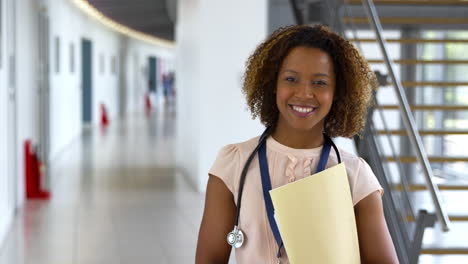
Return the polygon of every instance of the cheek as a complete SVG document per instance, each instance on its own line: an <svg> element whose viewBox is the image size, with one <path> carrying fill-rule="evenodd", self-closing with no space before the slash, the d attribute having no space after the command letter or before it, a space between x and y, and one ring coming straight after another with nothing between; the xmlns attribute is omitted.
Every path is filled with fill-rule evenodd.
<svg viewBox="0 0 468 264"><path fill-rule="evenodd" d="M321 94L321 101L331 105L333 103L334 99L334 90L329 90L331 91L327 91Z"/></svg>
<svg viewBox="0 0 468 264"><path fill-rule="evenodd" d="M288 89L283 87L279 87L277 88L276 99L277 103L283 102L288 100L291 95L290 89Z"/></svg>
<svg viewBox="0 0 468 264"><path fill-rule="evenodd" d="M334 98L334 97L333 93L328 93L326 94L325 94L323 99L325 100L330 104L333 102Z"/></svg>

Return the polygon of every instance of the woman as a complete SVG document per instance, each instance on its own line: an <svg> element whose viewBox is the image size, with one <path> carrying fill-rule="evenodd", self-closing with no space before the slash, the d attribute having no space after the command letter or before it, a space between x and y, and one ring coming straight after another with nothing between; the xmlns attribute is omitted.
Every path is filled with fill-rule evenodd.
<svg viewBox="0 0 468 264"><path fill-rule="evenodd" d="M322 147L328 137L352 137L364 128L365 118L371 99L372 89L376 87L375 77L366 62L352 44L323 26L290 26L276 31L258 47L248 60L243 89L253 117L260 117L261 122L268 128L265 140L269 175L273 189L308 176L315 172ZM203 219L200 229L195 263L228 263L231 247L226 242L226 236L234 227L241 172L249 156L259 143L259 136L245 142L228 145L221 149L209 175ZM341 158L346 167L353 201L362 263L399 263L388 231L383 213L381 196L383 191L375 176L365 161L340 149ZM277 244L270 225L265 206L258 160L256 156L248 169L243 189L242 204L239 224L246 236L244 244L236 250L237 263L275 263L280 255L281 263L288 263L287 254L282 247ZM331 151L326 167L337 164L337 154Z"/></svg>

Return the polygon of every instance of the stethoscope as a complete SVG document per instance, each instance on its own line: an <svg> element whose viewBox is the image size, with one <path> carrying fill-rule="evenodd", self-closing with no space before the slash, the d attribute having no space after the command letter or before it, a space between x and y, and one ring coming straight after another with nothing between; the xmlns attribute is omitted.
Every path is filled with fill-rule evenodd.
<svg viewBox="0 0 468 264"><path fill-rule="evenodd" d="M268 166L266 156L266 138L268 137L270 128L267 128L260 137L259 142L248 158L243 168L239 182L239 191L237 201L237 207L234 228L227 236L227 240L228 244L235 248L240 248L243 244L245 240L245 235L238 225L239 221L243 190L248 169L254 157L258 152L262 180L262 184L264 199L270 225L278 245L278 261L281 255L280 252L283 244L274 216L273 206L269 192L271 189L271 184L268 170ZM338 159L338 163L341 163L341 158L338 149L331 139L331 138L324 134L324 143L317 168L317 172L324 170L328 159L331 147L333 147Z"/></svg>

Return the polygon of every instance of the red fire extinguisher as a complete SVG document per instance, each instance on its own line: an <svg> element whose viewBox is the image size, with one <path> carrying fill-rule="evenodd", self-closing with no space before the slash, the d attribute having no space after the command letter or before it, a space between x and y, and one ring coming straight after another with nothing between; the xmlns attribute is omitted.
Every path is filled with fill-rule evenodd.
<svg viewBox="0 0 468 264"><path fill-rule="evenodd" d="M107 127L109 124L109 119L106 106L105 106L102 102L100 106L101 116L101 126L103 127Z"/></svg>
<svg viewBox="0 0 468 264"><path fill-rule="evenodd" d="M152 109L152 105L150 96L147 92L145 95L145 112L148 117L150 114Z"/></svg>
<svg viewBox="0 0 468 264"><path fill-rule="evenodd" d="M25 173L26 195L27 199L50 199L50 193L42 189L43 165L38 156L35 149L32 144L31 140L26 140L24 145L25 149Z"/></svg>

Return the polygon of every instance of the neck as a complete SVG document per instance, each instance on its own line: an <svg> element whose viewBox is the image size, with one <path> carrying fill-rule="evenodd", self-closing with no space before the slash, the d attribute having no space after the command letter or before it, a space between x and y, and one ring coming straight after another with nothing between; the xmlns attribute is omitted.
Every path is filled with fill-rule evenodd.
<svg viewBox="0 0 468 264"><path fill-rule="evenodd" d="M323 145L324 141L324 137L322 133L322 129L321 127L303 131L297 130L288 129L283 126L277 126L272 135L275 140L283 145L287 146L291 148L300 149L309 149L319 147Z"/></svg>

